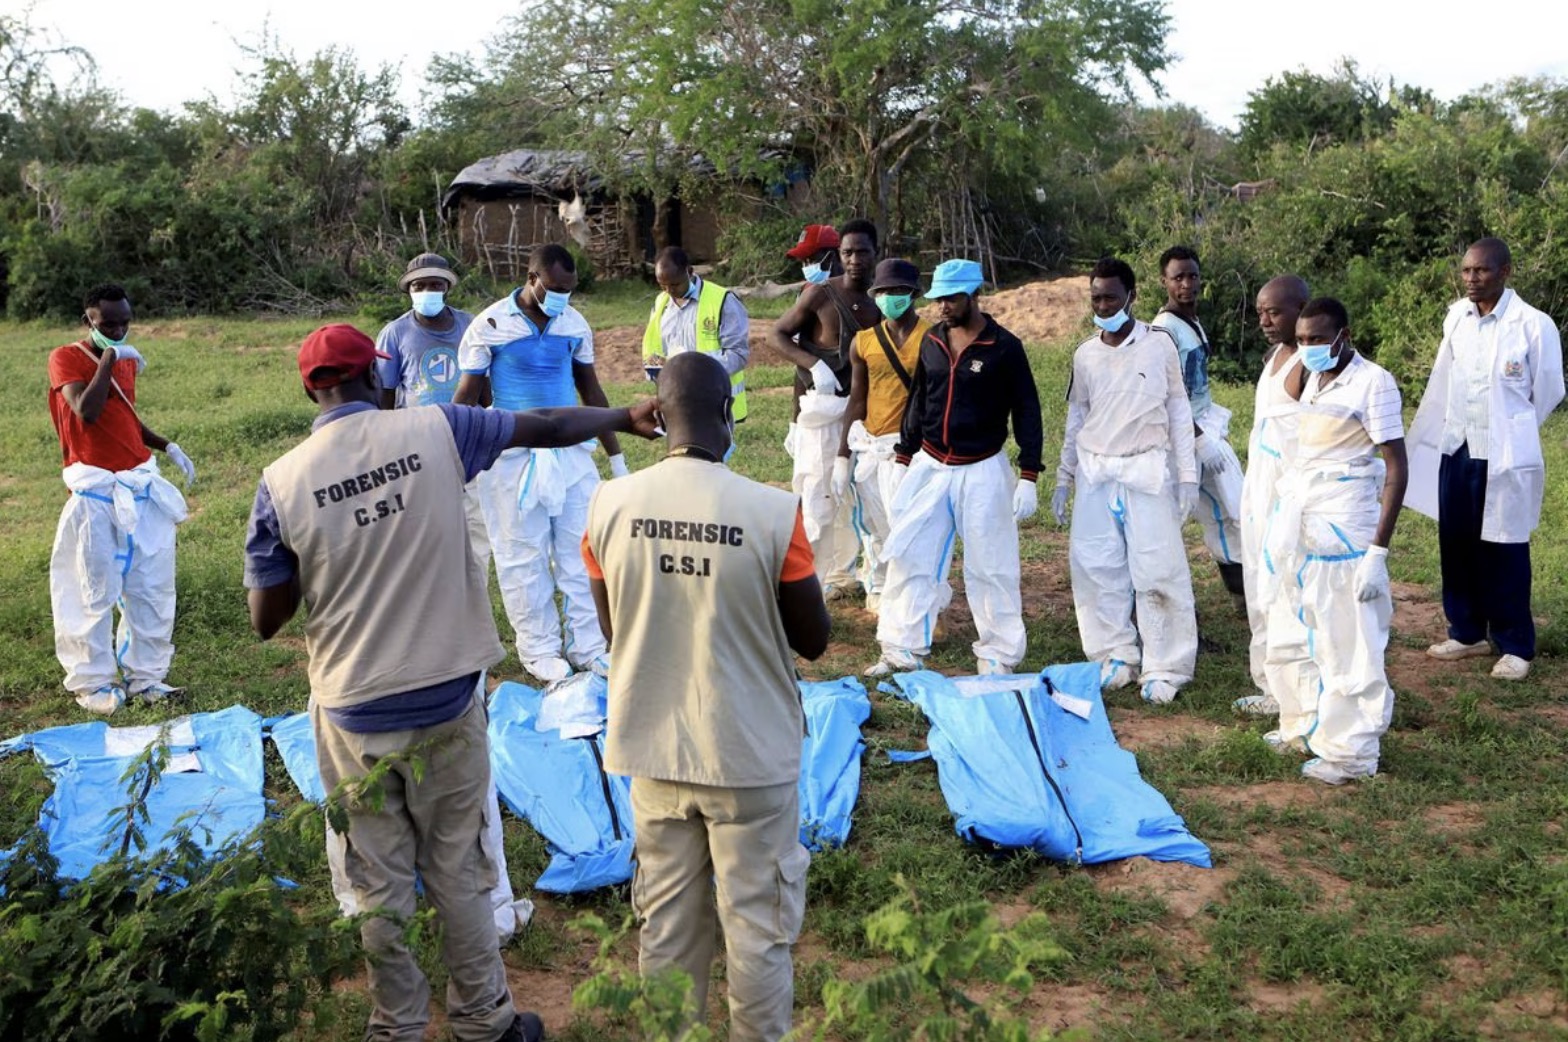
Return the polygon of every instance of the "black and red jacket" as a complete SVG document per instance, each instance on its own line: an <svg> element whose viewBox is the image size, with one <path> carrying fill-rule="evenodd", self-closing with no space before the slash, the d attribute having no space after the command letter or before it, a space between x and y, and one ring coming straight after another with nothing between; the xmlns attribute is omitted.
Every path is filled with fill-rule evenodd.
<svg viewBox="0 0 1568 1042"><path fill-rule="evenodd" d="M946 322L929 329L922 341L896 450L896 461L907 464L916 451L923 451L943 463L961 465L985 460L1005 448L1011 416L1012 432L1020 450L1019 463L1022 478L1035 481L1041 466L1043 427L1037 388L1022 343L987 314L983 331L956 359L949 345L949 331Z"/></svg>

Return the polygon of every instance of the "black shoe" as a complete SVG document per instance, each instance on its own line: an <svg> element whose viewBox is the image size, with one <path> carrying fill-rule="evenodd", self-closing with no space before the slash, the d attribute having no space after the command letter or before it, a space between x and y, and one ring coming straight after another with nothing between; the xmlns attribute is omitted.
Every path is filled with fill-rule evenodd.
<svg viewBox="0 0 1568 1042"><path fill-rule="evenodd" d="M531 1011L518 1012L510 1026L495 1042L541 1042L546 1037L541 1018Z"/></svg>

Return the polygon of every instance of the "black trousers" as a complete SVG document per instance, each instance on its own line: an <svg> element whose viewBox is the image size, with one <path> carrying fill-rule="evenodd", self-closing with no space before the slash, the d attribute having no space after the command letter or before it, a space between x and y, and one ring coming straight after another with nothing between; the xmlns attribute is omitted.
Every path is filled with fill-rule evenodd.
<svg viewBox="0 0 1568 1042"><path fill-rule="evenodd" d="M1501 653L1532 661L1536 648L1535 624L1530 609L1531 569L1528 543L1495 543L1482 540L1481 535L1487 480L1487 460L1472 460L1465 444L1441 459L1439 474L1439 533L1443 603L1450 638L1470 644L1489 638Z"/></svg>

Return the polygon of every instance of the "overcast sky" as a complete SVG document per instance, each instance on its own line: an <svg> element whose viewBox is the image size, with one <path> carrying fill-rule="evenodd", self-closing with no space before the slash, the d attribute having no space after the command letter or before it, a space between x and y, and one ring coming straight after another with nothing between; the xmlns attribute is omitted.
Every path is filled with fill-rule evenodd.
<svg viewBox="0 0 1568 1042"><path fill-rule="evenodd" d="M1355 59L1365 75L1428 87L1444 100L1509 77L1545 74L1568 78L1568 48L1562 41L1568 19L1562 0L1514 0L1499 7L1455 0L1324 0L1290 3L1268 0L1246 4L1231 0L1169 0L1174 60L1163 81L1167 99L1193 105L1218 124L1234 127L1250 92L1281 71L1305 68L1331 75L1342 55ZM519 4L519 0L472 0L451 6L398 0L268 0L215 3L210 0L146 0L131 6L120 0L32 0L30 22L88 50L97 61L100 79L137 105L168 110L210 94L229 101L237 67L245 63L240 44L257 44L264 28L301 59L330 44L352 48L366 67L388 62L404 72L403 96L415 116L423 71L430 53L474 51ZM23 11L28 0L0 0L0 9ZM570 17L571 0L556 0L562 17Z"/></svg>

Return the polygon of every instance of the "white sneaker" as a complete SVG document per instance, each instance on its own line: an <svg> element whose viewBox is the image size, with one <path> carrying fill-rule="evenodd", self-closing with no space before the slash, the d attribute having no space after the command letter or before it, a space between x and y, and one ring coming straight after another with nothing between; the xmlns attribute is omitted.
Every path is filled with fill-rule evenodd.
<svg viewBox="0 0 1568 1042"><path fill-rule="evenodd" d="M985 658L987 659L977 659L977 675L1005 675L1013 673L1014 669L995 659Z"/></svg>
<svg viewBox="0 0 1568 1042"><path fill-rule="evenodd" d="M895 673L916 671L922 668L923 664L921 659L910 652L892 649L885 649L881 659L863 671L863 675L871 677L880 677L889 676Z"/></svg>
<svg viewBox="0 0 1568 1042"><path fill-rule="evenodd" d="M1166 680L1151 680L1144 685L1141 694L1144 701L1154 704L1168 704L1176 698L1179 689Z"/></svg>
<svg viewBox="0 0 1568 1042"><path fill-rule="evenodd" d="M1293 753L1305 755L1309 752L1304 740L1299 737L1287 741L1283 739L1279 730L1274 730L1264 734L1263 739L1270 749L1277 754L1282 755Z"/></svg>
<svg viewBox="0 0 1568 1042"><path fill-rule="evenodd" d="M1483 640L1469 644L1450 638L1439 643L1429 646L1426 653L1431 657L1446 660L1454 660L1487 655L1491 652L1489 641Z"/></svg>
<svg viewBox="0 0 1568 1042"><path fill-rule="evenodd" d="M90 712L102 715L111 715L124 704L126 697L125 691L117 684L110 683L103 685L91 692L78 694L75 699L77 705Z"/></svg>
<svg viewBox="0 0 1568 1042"><path fill-rule="evenodd" d="M147 704L155 704L171 698L176 698L185 694L185 689L181 687L174 687L160 681L131 686L128 691L129 697L135 698Z"/></svg>
<svg viewBox="0 0 1568 1042"><path fill-rule="evenodd" d="M1130 664L1114 658L1103 663L1101 669L1101 685L1104 690L1118 690L1135 682L1137 678L1136 669Z"/></svg>
<svg viewBox="0 0 1568 1042"><path fill-rule="evenodd" d="M564 679L572 674L572 668L565 659L555 656L525 660L522 664L525 670L534 678L544 683L550 683Z"/></svg>
<svg viewBox="0 0 1568 1042"><path fill-rule="evenodd" d="M1514 655L1510 654L1501 657L1491 671L1490 675L1494 678L1512 681L1518 681L1526 679L1531 669L1531 662Z"/></svg>
<svg viewBox="0 0 1568 1042"><path fill-rule="evenodd" d="M1256 694L1239 698L1233 701L1232 706L1236 713L1243 716L1266 717L1278 715L1280 707L1277 701L1271 694Z"/></svg>
<svg viewBox="0 0 1568 1042"><path fill-rule="evenodd" d="M1370 777L1373 772L1365 772L1320 758L1314 758L1304 763L1301 774L1305 777L1328 785L1337 786L1351 781Z"/></svg>

